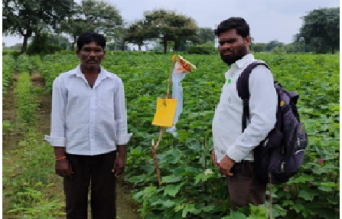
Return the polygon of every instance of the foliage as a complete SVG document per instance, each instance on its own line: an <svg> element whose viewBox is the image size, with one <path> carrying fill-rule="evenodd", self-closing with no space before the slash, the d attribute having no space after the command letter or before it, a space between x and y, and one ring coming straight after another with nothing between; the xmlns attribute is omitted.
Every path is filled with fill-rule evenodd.
<svg viewBox="0 0 342 219"><path fill-rule="evenodd" d="M139 51L141 51L141 46L144 45L144 40L145 42L148 38L148 36L147 34L148 28L145 23L144 20L138 20L129 26L126 34L124 38L125 41L138 45Z"/></svg>
<svg viewBox="0 0 342 219"><path fill-rule="evenodd" d="M261 52L265 50L265 48L266 44L264 43L252 43L251 50L255 52Z"/></svg>
<svg viewBox="0 0 342 219"><path fill-rule="evenodd" d="M20 49L19 51L17 50L3 50L2 53L3 56L5 56L9 55L15 57L19 56L20 54Z"/></svg>
<svg viewBox="0 0 342 219"><path fill-rule="evenodd" d="M16 114L18 118L17 125L20 124L25 130L23 133L24 139L18 143L18 146L4 153L3 160L3 196L10 204L10 209L4 209L4 215L17 216L14 218L42 218L51 219L64 215L62 209L64 205L56 195L52 195L46 192L52 188L54 184L50 182L48 177L53 174L53 168L48 168L54 165L53 154L51 147L42 141L42 133L37 132L36 127L38 124L36 121L38 115L36 113L38 105L37 101L38 97L36 88L33 87L28 73L23 72L20 75L14 91L15 99Z"/></svg>
<svg viewBox="0 0 342 219"><path fill-rule="evenodd" d="M61 51L62 49L62 48L56 45L48 43L48 34L44 33L43 34L37 35L34 37L32 42L28 47L26 54L29 55L41 55L52 54L58 51Z"/></svg>
<svg viewBox="0 0 342 219"><path fill-rule="evenodd" d="M2 63L2 90L3 98L5 94L6 96L7 90L7 88L13 84L13 76L15 68L15 61L12 56L8 55L4 55L3 58Z"/></svg>
<svg viewBox="0 0 342 219"><path fill-rule="evenodd" d="M31 79L29 73L25 72L21 72L19 75L18 81L16 85L16 87L14 91L16 108L18 113L18 121L24 124L29 124L34 120L33 115L35 114L37 106L37 99L34 94L34 89L31 84Z"/></svg>
<svg viewBox="0 0 342 219"><path fill-rule="evenodd" d="M23 44L21 52L24 53L26 50L28 39L34 34L39 35L41 31L45 28L51 27L55 27L57 23L71 13L72 6L75 2L72 0L48 1L42 0L30 1L32 0L3 0L3 32L7 34L15 35L19 35L23 37Z"/></svg>
<svg viewBox="0 0 342 219"><path fill-rule="evenodd" d="M122 18L118 10L112 5L104 1L88 0L81 1L81 5L76 4L73 9L74 11L73 15L69 17L63 21L61 27L61 31L69 35L73 38L72 49L74 51L74 45L79 35L85 32L93 32L104 33L107 35L115 35L113 31L123 23Z"/></svg>
<svg viewBox="0 0 342 219"><path fill-rule="evenodd" d="M50 44L55 45L60 47L64 50L69 49L70 43L69 44L69 39L67 37L55 34L48 33L48 44Z"/></svg>
<svg viewBox="0 0 342 219"><path fill-rule="evenodd" d="M196 46L192 45L194 46L189 46L187 50L188 53L191 54L196 54L207 55L214 54L218 53L217 48L216 50L214 46L206 45L200 45Z"/></svg>
<svg viewBox="0 0 342 219"><path fill-rule="evenodd" d="M24 54L19 56L18 55L17 62L17 72L21 73L28 72L30 74L32 74L34 70L34 66L31 60L30 61L30 56Z"/></svg>
<svg viewBox="0 0 342 219"><path fill-rule="evenodd" d="M157 9L159 10L147 11L144 12L144 23L149 27L146 36L149 38L160 38L164 47L164 53L168 52L167 51L167 47L168 41L175 41L179 38L190 38L196 36L198 28L196 22L192 18L177 14L175 11L170 11L162 9Z"/></svg>
<svg viewBox="0 0 342 219"><path fill-rule="evenodd" d="M201 43L204 44L202 43L213 42L215 40L215 36L214 31L212 28L199 28L198 31L198 36L200 40Z"/></svg>
<svg viewBox="0 0 342 219"><path fill-rule="evenodd" d="M296 37L298 42L299 41L304 38L305 43L312 46L317 53L325 53L329 51L333 54L336 49L339 49L340 35L340 27L339 23L340 19L340 7L335 7L333 8L323 8L311 11L306 16L302 17L303 21L303 25L300 30Z"/></svg>
<svg viewBox="0 0 342 219"><path fill-rule="evenodd" d="M155 168L151 154L151 139L158 139L159 128L151 125L155 110L156 99L165 95L172 55L158 55L147 52L108 52L102 66L121 77L125 85L129 131L134 133L128 147L126 179L134 185L133 197L141 206L141 214L145 219L162 218L209 218L213 219L226 218L267 218L269 204L242 209L229 215L229 199L225 180L211 163L210 150L213 145L212 141L211 124L216 104L218 103L227 68L218 55L189 55L178 53L197 66L198 70L188 74L182 82L184 95L184 109L177 125L178 137L174 137L169 133L164 133L157 155L163 184L159 188L155 174ZM266 61L271 68L275 78L289 90L296 90L300 96L298 108L309 136L309 143L304 162L299 172L287 183L273 187L273 215L288 218L309 219L336 219L339 214L339 73L339 55L298 55L256 54L256 58ZM43 67L41 71L51 93L52 82L59 74L74 68L79 62L75 55L65 55L55 54L42 57Z"/></svg>
<svg viewBox="0 0 342 219"><path fill-rule="evenodd" d="M267 51L271 51L278 46L283 46L284 44L284 43L274 40L273 41L269 41L271 42L265 44L265 46L264 50Z"/></svg>

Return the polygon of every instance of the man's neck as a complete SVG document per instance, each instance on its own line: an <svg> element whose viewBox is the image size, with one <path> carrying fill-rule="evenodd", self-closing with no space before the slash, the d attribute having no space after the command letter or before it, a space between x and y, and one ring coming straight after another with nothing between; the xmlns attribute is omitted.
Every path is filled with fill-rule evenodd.
<svg viewBox="0 0 342 219"><path fill-rule="evenodd" d="M101 68L95 69L87 69L82 66L81 67L81 72L84 74L99 74L101 70Z"/></svg>

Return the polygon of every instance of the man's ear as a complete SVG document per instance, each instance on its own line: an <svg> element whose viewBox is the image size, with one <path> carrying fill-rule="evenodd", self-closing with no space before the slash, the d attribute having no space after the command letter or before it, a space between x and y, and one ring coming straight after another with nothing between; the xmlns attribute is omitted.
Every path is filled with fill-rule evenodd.
<svg viewBox="0 0 342 219"><path fill-rule="evenodd" d="M244 38L244 40L247 45L248 46L252 45L251 44L252 39L250 38L252 37L248 36Z"/></svg>

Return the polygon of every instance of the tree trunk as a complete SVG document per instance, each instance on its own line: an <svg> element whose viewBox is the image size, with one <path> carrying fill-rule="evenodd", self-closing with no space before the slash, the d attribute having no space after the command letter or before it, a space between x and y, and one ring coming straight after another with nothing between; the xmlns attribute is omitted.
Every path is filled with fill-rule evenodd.
<svg viewBox="0 0 342 219"><path fill-rule="evenodd" d="M27 49L28 39L32 34L33 31L31 30L27 30L26 34L23 35L24 38L23 43L20 54L21 54L25 53Z"/></svg>
<svg viewBox="0 0 342 219"><path fill-rule="evenodd" d="M138 48L140 52L141 50L141 45L138 45Z"/></svg>
<svg viewBox="0 0 342 219"><path fill-rule="evenodd" d="M164 48L164 54L168 53L167 52L167 41L165 38L163 42Z"/></svg>
<svg viewBox="0 0 342 219"><path fill-rule="evenodd" d="M332 54L334 54L334 46L332 46Z"/></svg>
<svg viewBox="0 0 342 219"><path fill-rule="evenodd" d="M74 36L74 40L71 46L71 51L74 51L74 49L76 41L76 36Z"/></svg>
<svg viewBox="0 0 342 219"><path fill-rule="evenodd" d="M26 52L27 48L28 37L26 34L24 37L23 43L20 54L24 54Z"/></svg>

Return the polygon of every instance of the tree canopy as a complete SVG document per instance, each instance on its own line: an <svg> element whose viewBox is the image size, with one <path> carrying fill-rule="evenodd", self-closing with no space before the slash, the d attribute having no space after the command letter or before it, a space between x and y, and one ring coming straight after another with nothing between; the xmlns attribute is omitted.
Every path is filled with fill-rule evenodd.
<svg viewBox="0 0 342 219"><path fill-rule="evenodd" d="M72 9L74 4L74 0L65 0L53 1L37 0L33 1L29 0L3 0L3 33L6 35L19 35L23 37L23 45L20 52L24 53L27 48L28 39L34 34L39 35L42 30L50 27L55 28L57 23L72 13Z"/></svg>
<svg viewBox="0 0 342 219"><path fill-rule="evenodd" d="M303 21L303 25L300 30L300 31L296 36L296 41L303 41L307 44L311 46L317 53L325 53L330 50L333 54L335 50L339 48L340 30L340 26L339 21L340 17L339 6L334 8L324 8L311 11L308 15L302 17Z"/></svg>

